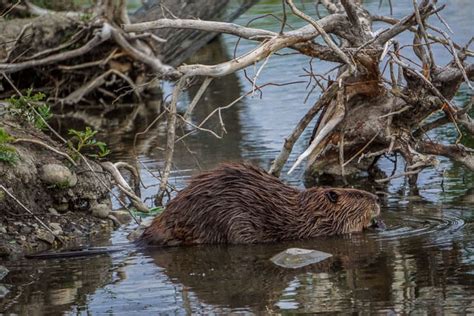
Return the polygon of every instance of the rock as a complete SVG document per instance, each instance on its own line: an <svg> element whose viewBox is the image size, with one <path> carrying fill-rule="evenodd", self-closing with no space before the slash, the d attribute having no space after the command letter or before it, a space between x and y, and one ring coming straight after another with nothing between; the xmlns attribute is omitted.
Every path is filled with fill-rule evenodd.
<svg viewBox="0 0 474 316"><path fill-rule="evenodd" d="M20 233L24 235L26 235L30 234L33 230L33 228L29 226L22 226L20 230Z"/></svg>
<svg viewBox="0 0 474 316"><path fill-rule="evenodd" d="M94 216L103 219L107 218L111 211L110 207L105 204L96 204L91 207L93 217Z"/></svg>
<svg viewBox="0 0 474 316"><path fill-rule="evenodd" d="M5 267L1 265L0 266L0 280L2 280L9 272L9 270Z"/></svg>
<svg viewBox="0 0 474 316"><path fill-rule="evenodd" d="M118 211L113 211L111 214L115 216L115 217L122 225L127 224L133 219L129 212L125 210L116 210Z"/></svg>
<svg viewBox="0 0 474 316"><path fill-rule="evenodd" d="M298 248L290 248L274 256L270 259L273 263L279 266L286 268L292 268L294 269L306 266L307 265L317 263L322 261L332 256L331 254L315 250L304 249Z"/></svg>
<svg viewBox="0 0 474 316"><path fill-rule="evenodd" d="M9 291L4 285L0 284L0 298L4 298L9 292Z"/></svg>
<svg viewBox="0 0 474 316"><path fill-rule="evenodd" d="M0 257L6 257L10 256L11 252L10 246L9 248L8 246L4 244L0 244Z"/></svg>
<svg viewBox="0 0 474 316"><path fill-rule="evenodd" d="M53 185L59 188L67 188L75 186L77 183L77 176L73 173L66 167L62 165L58 164L46 164L41 167L40 177L42 181L50 185Z"/></svg>
<svg viewBox="0 0 474 316"><path fill-rule="evenodd" d="M59 216L59 215L58 211L54 208L49 208L48 210L51 215L55 216Z"/></svg>
<svg viewBox="0 0 474 316"><path fill-rule="evenodd" d="M60 213L65 213L69 208L69 204L67 203L63 203L61 204L55 205L55 209Z"/></svg>
<svg viewBox="0 0 474 316"><path fill-rule="evenodd" d="M43 230L42 229L37 231L36 236L37 238L50 244L53 244L55 239L55 236L51 233L49 231Z"/></svg>
<svg viewBox="0 0 474 316"><path fill-rule="evenodd" d="M141 235L145 229L145 228L149 226L153 220L154 219L150 217L150 218L145 220L135 229L127 236L127 239L132 242L136 241Z"/></svg>
<svg viewBox="0 0 474 316"><path fill-rule="evenodd" d="M63 233L63 231L61 225L58 223L53 222L49 224L49 226L54 233L54 234L58 235Z"/></svg>

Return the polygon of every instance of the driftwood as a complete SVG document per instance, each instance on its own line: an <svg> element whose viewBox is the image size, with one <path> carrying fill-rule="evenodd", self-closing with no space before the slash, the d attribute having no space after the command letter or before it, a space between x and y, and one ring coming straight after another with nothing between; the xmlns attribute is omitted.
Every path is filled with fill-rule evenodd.
<svg viewBox="0 0 474 316"><path fill-rule="evenodd" d="M280 155L275 160L269 172L280 175L294 144L312 119L319 114L310 144L290 171L307 159L308 173L343 175L369 170L381 156L399 154L407 161L406 174L414 184L417 175L422 169L437 164L433 156L440 155L462 163L467 169L474 170L474 158L472 150L458 144L463 132L472 134L474 127L468 112L453 105L451 100L463 81L471 88L469 81L474 78L474 65L467 62L466 57L474 55L468 43L454 43L446 32L429 24L430 16L441 14L444 6L436 7L436 1L413 1L413 13L399 20L391 17L371 15L358 0L319 1L330 14L319 19L306 14L291 0L284 0L286 14L293 14L305 21L306 25L300 28L288 30L283 17L280 33L219 21L183 18L161 6L162 18L140 23L130 23L122 5L103 0L99 3L91 20L86 22L69 13L62 13L62 17L73 21L76 32L54 48L24 51L24 43L31 21L21 27L9 43L0 66L0 71L13 77L31 68L48 72L48 81L52 78L57 81L53 95L64 95L60 100L67 104L72 100L66 95L80 96L84 100L92 84L99 82L108 87L109 97L114 100L120 97L113 92L113 87L130 86L129 90L140 93L150 78L180 80L174 91L174 100L188 86L194 77L205 77L202 94L207 81L233 73L260 62L256 76L263 71L269 58L284 48L290 48L315 60L338 63L330 81L327 75L308 71L309 84L317 84L322 91L321 98L301 120L286 140ZM198 31L203 34L225 33L257 42L257 48L233 59L212 65L172 63L179 57L166 53L166 42L174 48L184 40L180 35L173 38L176 30ZM219 116L223 110L234 105L235 101L216 109L198 125L187 120L196 102L191 102L184 117L176 113L173 103L168 109L168 133L166 167L165 173L169 173L174 142L181 140L188 134L178 137L174 132L176 122L181 122L197 130L217 134L202 127L211 115ZM434 143L425 136L430 130L449 123L458 134L458 142L450 145ZM452 55L452 62L444 66L436 65L431 48L432 43L441 43ZM105 68L102 73L91 72L68 91L62 87L82 68L98 66ZM402 32L412 32L414 45L400 47L395 37ZM387 27L377 34L371 29L374 21L384 22ZM258 86L254 77L253 88L238 99L257 92L270 83ZM415 62L402 56L407 49L412 50L420 61ZM71 73L62 72L55 76L43 66L54 66ZM429 123L424 122L439 112L443 117ZM101 75L111 68L121 73L109 71L108 76ZM160 188L166 188L167 174ZM315 41L321 36L324 44ZM46 12L54 16L59 13Z"/></svg>
<svg viewBox="0 0 474 316"><path fill-rule="evenodd" d="M321 112L308 149L301 154L292 170L304 160L308 160L307 168L310 173L324 173L342 175L369 170L382 155L401 154L407 163L407 175L413 183L417 175L423 168L433 166L436 162L432 155L441 155L462 163L469 169L474 170L472 150L457 144L445 145L429 142L424 135L432 129L450 122L460 134L463 126L468 133L472 133L472 121L466 110L457 108L450 101L463 81L468 83L474 76L474 66L464 60L473 54L468 45L454 44L447 34L431 26L427 21L429 17L442 11L443 6L436 7L434 2L423 1L419 4L414 3L413 13L400 20L381 16L373 16L356 1L325 1L329 15L317 20L300 11L291 0L285 3L294 14L306 21L308 25L298 29L278 33L226 23L185 19L165 19L122 26L127 32L142 32L159 29L192 29L231 34L239 37L262 42L257 48L232 60L214 65L183 65L176 68L180 76L195 76L220 77L267 59L277 51L288 47L319 60L339 63L337 78L324 86L313 72L309 75L324 89L321 98L302 119L293 132L286 140L281 153L275 160L270 170L274 175L279 175L296 141L313 118ZM404 58L395 37L402 32L413 32L414 44L411 48L421 61L421 66ZM441 43L452 53L453 61L446 66L436 65L430 49L431 42ZM388 23L388 28L377 34L372 31L372 24L375 20ZM426 119L438 113L444 113L444 117L430 124L422 124ZM390 80L385 79L380 66L387 58ZM337 46L328 34L338 38L343 45ZM323 36L326 46L314 41L319 36ZM430 31L439 33L435 36Z"/></svg>
<svg viewBox="0 0 474 316"><path fill-rule="evenodd" d="M9 74L20 89L33 87L50 95L50 101L68 105L100 100L104 103L111 103L129 101L141 101L141 94L158 73L160 78L176 78L180 76L171 65L178 65L218 34L191 30L165 30L135 34L129 34L122 31L119 26L123 24L165 17L175 17L229 21L237 17L256 1L243 0L232 10L227 10L229 1L206 0L190 1L158 0L145 2L143 7L129 17L125 9L125 1L98 1L94 7L85 12L55 11L38 7L25 0L14 3L0 3L0 13L8 18L0 17L0 73ZM16 13L24 18L13 19L7 14ZM3 91L3 97L9 96L14 91ZM24 76L32 70L34 75Z"/></svg>

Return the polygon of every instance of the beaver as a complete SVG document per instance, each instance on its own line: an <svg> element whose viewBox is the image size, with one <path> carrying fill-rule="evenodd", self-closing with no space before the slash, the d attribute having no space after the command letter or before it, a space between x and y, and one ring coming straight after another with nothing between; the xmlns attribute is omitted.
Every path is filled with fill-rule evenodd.
<svg viewBox="0 0 474 316"><path fill-rule="evenodd" d="M220 164L217 168L194 177L186 188L179 192L176 197L169 202L164 212L156 217L137 240L137 244L169 246L199 244L244 244L274 242L286 240L307 239L314 237L359 232L373 224L373 220L381 213L377 196L363 190L340 188L324 188L318 187L302 190L290 186L259 168L247 163Z"/></svg>

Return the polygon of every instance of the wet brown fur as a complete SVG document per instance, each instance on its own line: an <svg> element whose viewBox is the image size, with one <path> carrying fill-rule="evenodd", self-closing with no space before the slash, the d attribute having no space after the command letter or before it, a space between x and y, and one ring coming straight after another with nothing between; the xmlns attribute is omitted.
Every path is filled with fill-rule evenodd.
<svg viewBox="0 0 474 316"><path fill-rule="evenodd" d="M226 243L235 244L271 242L285 240L302 239L361 231L370 225L372 218L379 215L380 211L375 195L361 190L334 188L312 188L301 191L285 184L277 178L270 175L263 170L248 164L223 164L215 169L194 177L186 188L179 192L175 198L169 202L164 212L155 218L150 226L146 228L139 240L141 244L163 245L167 246L209 243Z"/></svg>

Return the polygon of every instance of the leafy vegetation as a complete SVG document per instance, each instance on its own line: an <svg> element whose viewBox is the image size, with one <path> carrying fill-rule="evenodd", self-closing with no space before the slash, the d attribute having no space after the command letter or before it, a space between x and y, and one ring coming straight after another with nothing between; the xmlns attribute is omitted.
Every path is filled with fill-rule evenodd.
<svg viewBox="0 0 474 316"><path fill-rule="evenodd" d="M28 89L25 95L17 97L13 96L7 100L10 104L9 111L12 115L25 120L31 123L36 127L42 130L46 128L45 122L52 117L50 106L43 102L46 95L40 92L32 94L32 89Z"/></svg>
<svg viewBox="0 0 474 316"><path fill-rule="evenodd" d="M17 160L18 156L14 147L13 146L9 146L8 143L9 143L15 139L10 135L2 128L0 128L0 161L6 163L10 164L14 164Z"/></svg>
<svg viewBox="0 0 474 316"><path fill-rule="evenodd" d="M79 157L78 152L84 154L89 157L98 158L102 158L108 155L110 151L107 146L104 142L98 141L94 138L98 131L93 130L88 126L84 131L79 131L71 128L68 132L69 135L72 136L70 140L68 140L68 145L72 151L71 155L73 159L78 160Z"/></svg>

